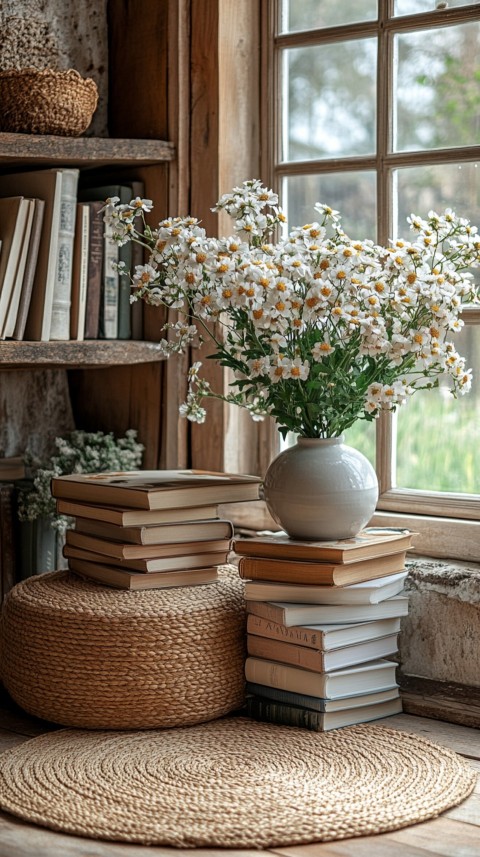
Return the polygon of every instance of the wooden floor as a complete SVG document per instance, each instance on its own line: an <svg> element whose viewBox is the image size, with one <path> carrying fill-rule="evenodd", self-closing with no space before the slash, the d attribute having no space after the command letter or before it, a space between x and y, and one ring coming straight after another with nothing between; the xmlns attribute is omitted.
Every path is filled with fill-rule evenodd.
<svg viewBox="0 0 480 857"><path fill-rule="evenodd" d="M107 842L60 834L17 820L12 816L0 812L0 857L206 857L212 855L227 857L261 857L265 855L281 855L285 857L433 857L480 857L480 777L475 790L466 801L436 819L388 834L341 841L273 849L261 852L253 850L181 849L142 846ZM471 766L480 773L480 730L429 719L403 714L380 721L391 727L419 734L448 747L470 760ZM0 699L0 752L54 727L44 722L27 716L4 697Z"/></svg>

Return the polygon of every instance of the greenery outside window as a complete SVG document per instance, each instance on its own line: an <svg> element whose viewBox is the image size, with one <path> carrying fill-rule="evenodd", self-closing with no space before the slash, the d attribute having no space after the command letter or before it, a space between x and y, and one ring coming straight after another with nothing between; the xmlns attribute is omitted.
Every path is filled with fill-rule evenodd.
<svg viewBox="0 0 480 857"><path fill-rule="evenodd" d="M442 213L448 206L480 227L480 3L400 0L321 0L270 0L264 28L264 62L265 74L264 176L279 193L291 227L311 220L317 200L340 211L344 228L351 237L370 238L382 244L401 237L412 238L406 219L412 212L425 217L431 209ZM459 402L450 401L441 383L436 393L418 394L393 417L383 416L375 425L359 422L350 431L347 440L368 455L376 465L380 486L377 523L406 524L418 532L417 549L425 554L480 560L480 310L470 306L463 311L464 328L455 342L474 372L472 391Z"/></svg>

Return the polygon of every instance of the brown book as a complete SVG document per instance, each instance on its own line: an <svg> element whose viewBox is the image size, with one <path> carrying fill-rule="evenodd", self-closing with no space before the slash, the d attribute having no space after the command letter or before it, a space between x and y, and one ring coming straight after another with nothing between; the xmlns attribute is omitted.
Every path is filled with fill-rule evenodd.
<svg viewBox="0 0 480 857"><path fill-rule="evenodd" d="M80 341L84 340L85 328L86 305L88 278L90 225L90 207L83 203L78 203L77 206L73 252L70 321L70 339Z"/></svg>
<svg viewBox="0 0 480 857"><path fill-rule="evenodd" d="M324 562L272 559L260 557L241 556L238 566L239 575L244 579L257 579L275 582L328 585L333 586L345 586L370 580L403 570L405 566L405 551L393 554L346 564L337 564Z"/></svg>
<svg viewBox="0 0 480 857"><path fill-rule="evenodd" d="M73 474L52 478L51 489L54 497L72 499L104 505L119 505L123 507L150 509L181 508L192 506L207 505L245 500L258 499L259 485L261 481L260 477L195 470L166 470L114 472L93 474Z"/></svg>
<svg viewBox="0 0 480 857"><path fill-rule="evenodd" d="M32 224L25 268L16 321L13 336L14 340L23 340L31 299L33 286L38 259L41 238L45 204L44 200L38 199L34 199L34 207Z"/></svg>
<svg viewBox="0 0 480 857"><path fill-rule="evenodd" d="M89 252L85 325L85 339L97 339L99 335L100 311L102 283L103 277L104 229L103 215L99 213L104 204L101 200L84 202L90 209Z"/></svg>
<svg viewBox="0 0 480 857"><path fill-rule="evenodd" d="M344 624L335 624L287 626L259 616L249 613L247 617L247 633L323 651L329 651L361 642L395 634L400 631L400 618L396 617L367 622Z"/></svg>
<svg viewBox="0 0 480 857"><path fill-rule="evenodd" d="M201 585L215 583L219 577L216 567L210 567L179 571L151 573L147 575L139 572L71 558L69 562L69 568L81 576L112 587L134 591L161 588L169 588Z"/></svg>
<svg viewBox="0 0 480 857"><path fill-rule="evenodd" d="M118 542L142 545L159 545L171 543L179 545L190 542L202 542L220 539L224 539L230 541L233 535L233 526L230 521L219 519L206 520L195 522L184 522L151 526L124 527L97 520L84 518L78 518L75 527L76 532Z"/></svg>
<svg viewBox="0 0 480 857"><path fill-rule="evenodd" d="M69 529L66 533L66 544L71 546L124 560L129 559L148 559L152 558L186 556L192 554L222 551L228 553L230 546L230 539L219 539L180 543L132 543L125 544L96 537Z"/></svg>
<svg viewBox="0 0 480 857"><path fill-rule="evenodd" d="M290 539L286 534L272 535L235 539L233 548L238 555L285 559L323 561L339 564L354 562L361 559L367 559L407 550L412 546L411 542L415 533L405 530L393 530L389 528L368 528L352 538L342 540L322 541L307 541Z"/></svg>
<svg viewBox="0 0 480 857"><path fill-rule="evenodd" d="M169 523L190 522L217 518L217 505L204 506L155 510L141 509L126 509L110 506L98 506L59 498L56 502L56 510L58 514L79 518L92 519L99 522L103 521L123 527L138 526L149 526Z"/></svg>
<svg viewBox="0 0 480 857"><path fill-rule="evenodd" d="M25 465L22 457L18 456L13 457L0 458L0 481L11 481L25 478Z"/></svg>
<svg viewBox="0 0 480 857"><path fill-rule="evenodd" d="M246 600L246 608L247 612L286 626L357 623L374 621L381 619L406 616L408 612L408 597L404 595L397 595L375 604L344 604L340 605L328 604L306 604L283 602L252 601Z"/></svg>
<svg viewBox="0 0 480 857"><path fill-rule="evenodd" d="M157 557L149 559L119 559L103 554L95 553L66 544L63 549L64 556L68 559L82 559L90 562L111 565L121 569L130 569L145 573L164 571L187 570L193 568L203 568L220 565L226 562L228 553L224 551L218 552L202 552L197 554L167 557Z"/></svg>
<svg viewBox="0 0 480 857"><path fill-rule="evenodd" d="M295 666L321 673L343 668L381 658L394 654L398 648L397 634L358 643L327 652L293 644L283 641L247 634L247 649L248 655Z"/></svg>
<svg viewBox="0 0 480 857"><path fill-rule="evenodd" d="M3 598L16 583L16 556L14 527L15 515L14 509L15 499L15 486L11 483L0 483L0 597Z"/></svg>

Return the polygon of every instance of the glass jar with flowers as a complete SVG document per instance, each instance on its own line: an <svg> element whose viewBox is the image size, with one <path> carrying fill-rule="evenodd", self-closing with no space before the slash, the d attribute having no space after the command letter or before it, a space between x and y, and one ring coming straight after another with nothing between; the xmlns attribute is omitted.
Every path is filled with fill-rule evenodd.
<svg viewBox="0 0 480 857"><path fill-rule="evenodd" d="M232 237L209 237L194 216L168 218L151 229L144 217L152 208L151 200L136 199L124 206L115 198L107 201L103 215L117 244L137 240L149 250L148 261L132 273L132 298L179 311L180 320L164 325L161 346L166 355L184 352L198 335L213 347L208 355L233 372L228 394L214 391L201 376L201 362L194 363L189 372L189 390L179 414L197 423L205 420L204 400L214 397L248 409L254 419L272 416L283 436L292 431L299 437L296 449L281 453L270 466L263 482L268 509L290 536L300 538L338 538L354 536L371 518L378 494L377 478L368 460L343 444L343 433L358 420L372 421L384 410L394 411L418 390L437 386L440 377L447 374L454 397L469 391L472 373L450 339L462 326L461 305L480 299L469 268L480 266L480 240L475 227L452 211L408 218L414 239L393 241L386 247L349 237L342 228L339 213L324 204L316 203L316 221L288 230L275 193L253 179L221 197L212 211L226 211L235 222Z"/></svg>

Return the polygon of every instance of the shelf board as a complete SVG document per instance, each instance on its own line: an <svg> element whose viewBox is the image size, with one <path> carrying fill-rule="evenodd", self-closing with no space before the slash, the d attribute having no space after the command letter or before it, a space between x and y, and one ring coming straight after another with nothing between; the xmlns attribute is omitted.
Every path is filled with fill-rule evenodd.
<svg viewBox="0 0 480 857"><path fill-rule="evenodd" d="M59 165L94 168L112 165L119 166L123 165L146 166L172 161L175 157L175 148L172 143L160 140L81 137L65 137L45 135L35 135L16 133L0 133L0 165L13 167L17 170L27 165L46 167Z"/></svg>
<svg viewBox="0 0 480 857"><path fill-rule="evenodd" d="M0 370L47 368L88 368L129 365L157 362L165 359L158 343L126 340L97 340L54 342L20 342L8 340L0 343Z"/></svg>

